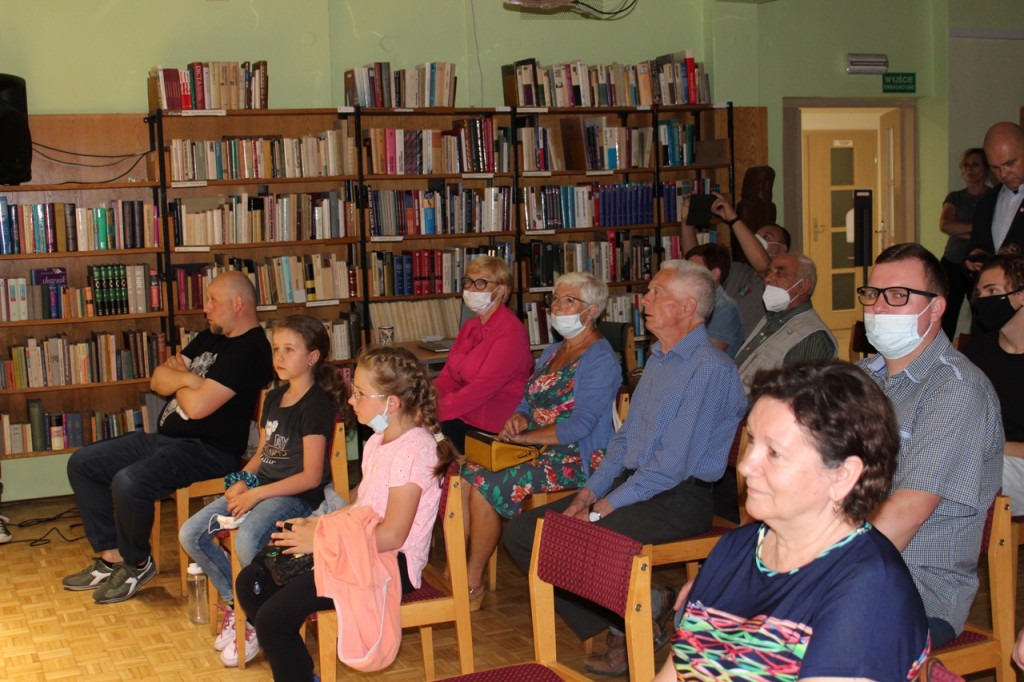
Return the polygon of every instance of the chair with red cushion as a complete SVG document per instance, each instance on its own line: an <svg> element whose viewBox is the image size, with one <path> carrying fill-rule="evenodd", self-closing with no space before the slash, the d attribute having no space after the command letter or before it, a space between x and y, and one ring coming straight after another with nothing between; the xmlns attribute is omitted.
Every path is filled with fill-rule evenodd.
<svg viewBox="0 0 1024 682"><path fill-rule="evenodd" d="M1012 537L1010 499L998 494L989 510L981 551L987 557L992 628L986 629L969 624L960 636L931 652L931 658L939 661L953 672L961 676L995 669L997 682L1013 682L1016 678L1011 662L1011 654L1015 639L1014 621L1015 615L1014 587L1016 583L1012 556L1018 551Z"/></svg>
<svg viewBox="0 0 1024 682"><path fill-rule="evenodd" d="M543 520L538 522L531 561L529 578L535 661L449 679L471 682L574 680L584 681L589 679L557 662L555 628L554 591L556 587L605 607L624 618L631 682L642 680L646 682L654 677L653 646L650 598L651 563L645 548L637 541L610 530L549 510Z"/></svg>
<svg viewBox="0 0 1024 682"><path fill-rule="evenodd" d="M440 505L448 563L451 579L447 579L434 567L429 565L424 569L422 585L419 589L403 596L401 607L402 628L419 627L424 664L424 679L431 680L435 678L432 625L454 621L461 672L470 674L473 670L472 633L469 606L469 593L467 572L461 487L464 483L458 474L457 463L449 470ZM334 682L337 677L337 649L338 625L336 613L332 610L318 612L316 616L321 682Z"/></svg>

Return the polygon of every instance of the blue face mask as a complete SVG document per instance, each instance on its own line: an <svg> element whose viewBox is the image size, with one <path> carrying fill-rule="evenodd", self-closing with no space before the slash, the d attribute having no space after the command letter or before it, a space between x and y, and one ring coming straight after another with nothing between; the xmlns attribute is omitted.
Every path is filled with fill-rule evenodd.
<svg viewBox="0 0 1024 682"><path fill-rule="evenodd" d="M367 424L375 433L380 434L384 433L387 429L389 425L387 413L388 405L386 402L383 412L372 418Z"/></svg>

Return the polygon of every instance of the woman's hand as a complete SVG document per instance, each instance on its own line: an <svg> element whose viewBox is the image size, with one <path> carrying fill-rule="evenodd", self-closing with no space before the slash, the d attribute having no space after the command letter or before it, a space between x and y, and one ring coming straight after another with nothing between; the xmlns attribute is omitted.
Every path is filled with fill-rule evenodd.
<svg viewBox="0 0 1024 682"><path fill-rule="evenodd" d="M283 554L309 554L313 552L313 546L316 523L314 519L304 518L294 518L283 521L278 521L277 525L281 530L272 534L271 538L277 546L284 547Z"/></svg>
<svg viewBox="0 0 1024 682"><path fill-rule="evenodd" d="M227 488L224 493L228 508L228 511L230 511L231 504L242 494L248 490L248 487L244 481L237 481Z"/></svg>
<svg viewBox="0 0 1024 682"><path fill-rule="evenodd" d="M529 424L525 416L517 412L512 415L507 421L501 431L498 435L498 439L504 441L516 441L521 434L528 429Z"/></svg>

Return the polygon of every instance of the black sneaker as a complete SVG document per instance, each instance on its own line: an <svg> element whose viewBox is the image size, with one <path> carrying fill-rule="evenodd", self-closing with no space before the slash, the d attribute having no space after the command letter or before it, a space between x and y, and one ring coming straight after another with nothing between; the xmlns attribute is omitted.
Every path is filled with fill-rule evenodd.
<svg viewBox="0 0 1024 682"><path fill-rule="evenodd" d="M122 562L115 566L109 578L99 586L93 597L95 603L115 603L129 599L145 584L155 576L156 569L151 557L148 557L145 565L141 568Z"/></svg>
<svg viewBox="0 0 1024 682"><path fill-rule="evenodd" d="M14 538L6 526L10 521L7 517L0 515L0 544L10 543Z"/></svg>
<svg viewBox="0 0 1024 682"><path fill-rule="evenodd" d="M91 565L77 573L69 575L63 578L62 582L64 589L74 591L92 590L97 588L108 579L114 569L97 556Z"/></svg>

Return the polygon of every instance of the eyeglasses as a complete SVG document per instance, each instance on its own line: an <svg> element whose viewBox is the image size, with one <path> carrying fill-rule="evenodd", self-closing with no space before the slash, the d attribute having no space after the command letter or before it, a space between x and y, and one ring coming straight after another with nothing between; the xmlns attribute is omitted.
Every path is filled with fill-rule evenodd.
<svg viewBox="0 0 1024 682"><path fill-rule="evenodd" d="M498 284L498 282L489 280L483 278L473 279L469 277L463 277L461 281L463 289L474 289L478 291L481 291L485 290L488 284Z"/></svg>
<svg viewBox="0 0 1024 682"><path fill-rule="evenodd" d="M906 287L889 287L885 288L867 287L860 287L856 290L860 304L867 306L874 305L881 295L889 306L896 307L901 307L906 305L909 300L910 294L916 294L930 298L935 298L938 294Z"/></svg>
<svg viewBox="0 0 1024 682"><path fill-rule="evenodd" d="M372 398L389 397L389 394L364 394L356 390L352 390L351 396L354 400L359 401L366 398Z"/></svg>
<svg viewBox="0 0 1024 682"><path fill-rule="evenodd" d="M569 308L577 303L582 303L585 305L591 305L582 299L569 295L565 295L560 297L550 293L545 295L544 300L548 307L553 307L556 303Z"/></svg>

